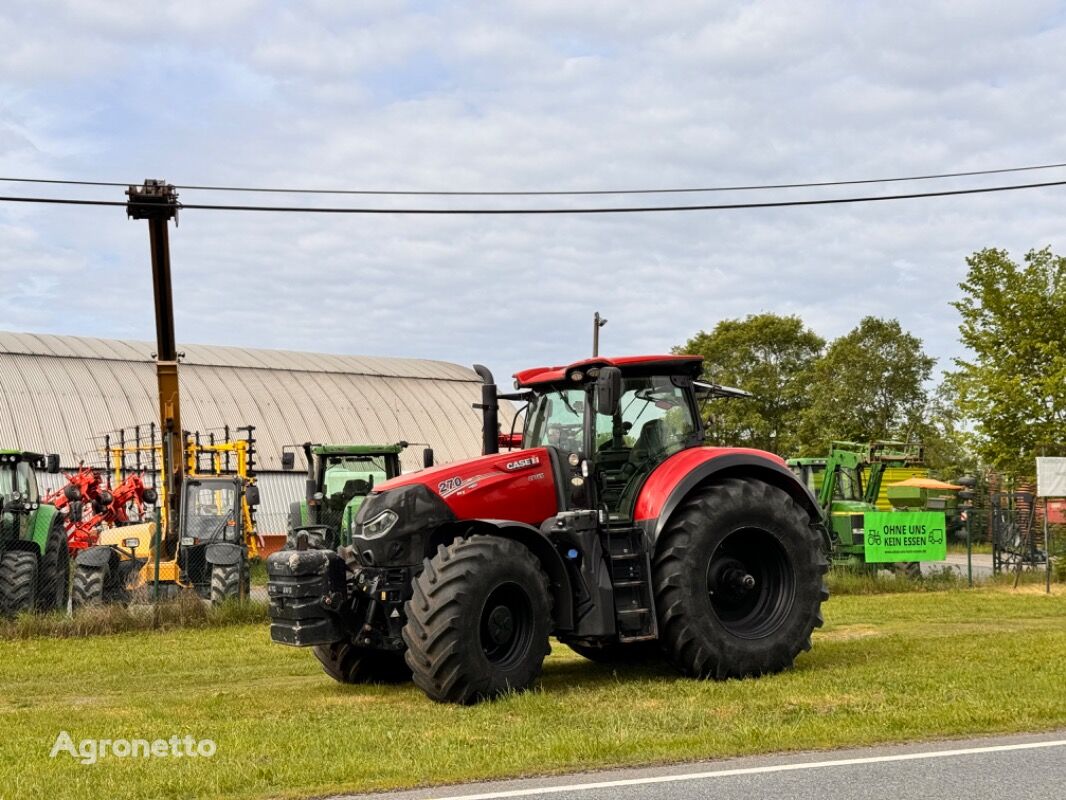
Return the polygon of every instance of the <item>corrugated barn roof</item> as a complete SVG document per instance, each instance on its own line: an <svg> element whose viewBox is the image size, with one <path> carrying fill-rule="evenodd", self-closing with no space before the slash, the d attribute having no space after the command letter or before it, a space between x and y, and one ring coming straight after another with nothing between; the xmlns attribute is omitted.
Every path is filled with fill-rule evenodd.
<svg viewBox="0 0 1066 800"><path fill-rule="evenodd" d="M182 422L185 429L202 431L250 424L256 426L260 470L279 470L282 445L307 441L357 443L428 442L434 449L439 463L477 455L480 451L480 416L470 405L480 399L477 376L470 369L451 363L419 359L337 355L202 345L181 345ZM0 332L0 445L60 454L64 467L98 462L96 437L116 429L159 420L152 343L65 336ZM420 467L422 447L411 447L402 457L405 471Z"/></svg>

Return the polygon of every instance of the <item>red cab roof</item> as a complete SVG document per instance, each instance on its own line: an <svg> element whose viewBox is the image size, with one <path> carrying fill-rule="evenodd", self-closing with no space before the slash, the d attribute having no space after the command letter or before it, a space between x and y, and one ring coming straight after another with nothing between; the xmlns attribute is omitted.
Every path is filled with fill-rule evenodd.
<svg viewBox="0 0 1066 800"><path fill-rule="evenodd" d="M698 373L703 360L701 355L639 355L641 356L603 357L592 358L572 363L567 366L540 367L523 370L515 373L514 377L519 387L527 387L564 381L569 372L576 369L586 370L593 367L608 366L615 366L623 369L637 367L662 367L666 373L684 373L689 372Z"/></svg>

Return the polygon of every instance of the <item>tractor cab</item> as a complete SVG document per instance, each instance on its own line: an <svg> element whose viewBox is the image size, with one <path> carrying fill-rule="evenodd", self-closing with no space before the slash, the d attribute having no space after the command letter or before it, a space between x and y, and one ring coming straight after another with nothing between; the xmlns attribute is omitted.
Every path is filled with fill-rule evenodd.
<svg viewBox="0 0 1066 800"><path fill-rule="evenodd" d="M58 472L58 456L11 450L0 450L0 546L29 537L29 527L28 522L32 514L41 505L41 495L36 474L39 469L54 473Z"/></svg>
<svg viewBox="0 0 1066 800"><path fill-rule="evenodd" d="M523 434L523 448L545 447L557 451L563 463L581 465L583 482L573 498L575 506L605 509L613 520L631 518L638 490L650 473L663 461L681 450L701 445L703 440L696 389L701 362L690 357L673 357L668 360L618 366L610 365L519 373L516 381L525 391L529 402Z"/></svg>
<svg viewBox="0 0 1066 800"><path fill-rule="evenodd" d="M179 542L177 559L181 584L194 587L203 597L210 597L213 563L219 561L215 554L231 554L236 561L241 561L242 550L249 535L249 519L245 512L246 505L252 507L258 504L258 488L236 475L204 476L190 475L183 480L181 511L179 518ZM208 558L209 549L218 551Z"/></svg>

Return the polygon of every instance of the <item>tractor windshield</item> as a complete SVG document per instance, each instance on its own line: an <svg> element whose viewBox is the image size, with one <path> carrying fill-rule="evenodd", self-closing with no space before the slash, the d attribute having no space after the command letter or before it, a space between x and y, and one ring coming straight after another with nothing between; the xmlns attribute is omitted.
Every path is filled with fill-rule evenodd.
<svg viewBox="0 0 1066 800"><path fill-rule="evenodd" d="M527 415L523 437L523 447L555 446L566 452L578 453L582 451L583 419L586 399L585 390L579 387L567 388L538 394L532 401Z"/></svg>
<svg viewBox="0 0 1066 800"><path fill-rule="evenodd" d="M346 493L351 496L368 494L375 485L387 480L387 470L384 456L347 455L330 457L326 459L323 477L323 494L327 497L340 493Z"/></svg>
<svg viewBox="0 0 1066 800"><path fill-rule="evenodd" d="M240 526L238 501L239 497L237 486L231 481L209 481L187 480L185 487L185 501L182 521L183 537L192 538L198 543L227 540L236 540L240 535Z"/></svg>

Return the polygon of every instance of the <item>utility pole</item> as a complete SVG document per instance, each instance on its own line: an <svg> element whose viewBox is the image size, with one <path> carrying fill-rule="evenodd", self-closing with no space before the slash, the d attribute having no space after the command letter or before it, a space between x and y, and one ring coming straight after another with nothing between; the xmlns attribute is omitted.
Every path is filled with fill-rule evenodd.
<svg viewBox="0 0 1066 800"><path fill-rule="evenodd" d="M156 360L163 459L163 475L167 501L165 510L167 532L177 531L180 511L180 487L185 468L184 459L184 434L181 423L178 372L178 354L175 341L168 222L177 218L178 203L175 187L161 180L146 179L142 186L128 186L127 214L131 219L147 221L149 227L157 342ZM156 546L157 572L160 549Z"/></svg>
<svg viewBox="0 0 1066 800"><path fill-rule="evenodd" d="M600 312L596 311L594 315L593 340L593 357L599 357L599 333L600 329L607 324L608 320L605 318L601 318Z"/></svg>

